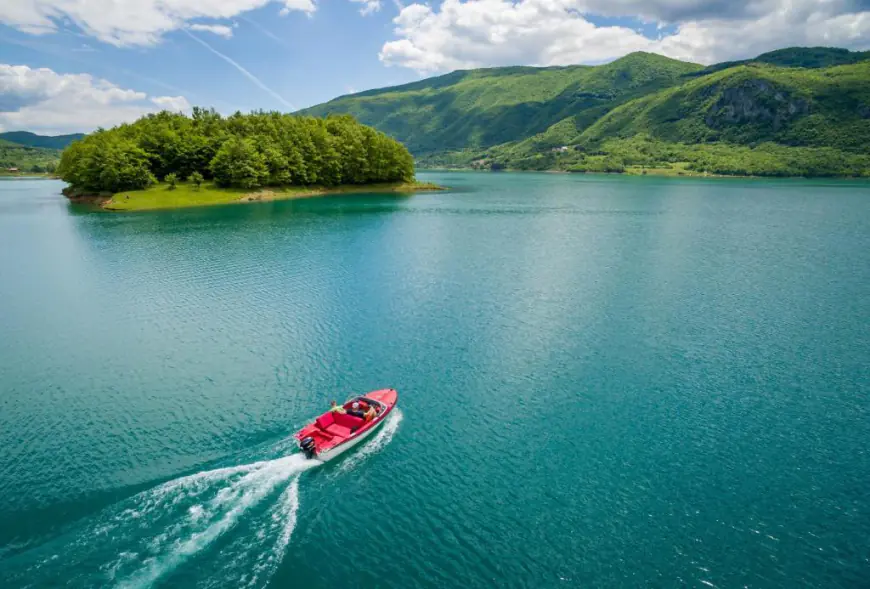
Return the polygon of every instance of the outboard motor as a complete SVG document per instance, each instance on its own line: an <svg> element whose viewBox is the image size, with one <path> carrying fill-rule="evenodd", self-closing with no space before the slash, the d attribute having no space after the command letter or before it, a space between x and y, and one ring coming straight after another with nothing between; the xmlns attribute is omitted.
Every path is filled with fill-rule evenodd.
<svg viewBox="0 0 870 589"><path fill-rule="evenodd" d="M299 446L306 458L311 459L316 456L316 446L314 438L309 436L300 440Z"/></svg>

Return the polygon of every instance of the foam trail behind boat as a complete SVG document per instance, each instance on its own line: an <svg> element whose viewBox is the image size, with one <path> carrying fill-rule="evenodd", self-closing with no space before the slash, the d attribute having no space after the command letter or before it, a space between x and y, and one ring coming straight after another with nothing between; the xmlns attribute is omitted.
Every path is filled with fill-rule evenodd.
<svg viewBox="0 0 870 589"><path fill-rule="evenodd" d="M185 505L187 514L175 524L167 528L161 533L139 544L142 566L120 581L119 586L127 588L146 587L173 570L188 559L207 548L219 537L236 524L243 514L271 494L278 486L317 464L297 453L284 458L252 464L249 469L229 470L230 479L224 479L228 484L221 486L214 495L210 493L199 493L187 496L197 498L193 505ZM170 484L172 489L198 488L201 479L214 480L209 472L199 477L193 475L184 483L174 482ZM184 490L172 497L159 503L164 508L173 508L183 503ZM296 490L295 501L298 506L298 482L294 480L290 486ZM295 507L292 518L295 522ZM234 476L243 472L239 478Z"/></svg>
<svg viewBox="0 0 870 589"><path fill-rule="evenodd" d="M280 542L278 553L282 554L295 525L299 499L298 480L301 473L320 464L297 453L280 458L200 472L172 480L142 492L111 507L63 536L23 554L0 568L0 578L36 586L51 584L61 577L71 587L114 586L131 588L146 587L171 574L187 561L217 546L217 541L245 520L259 521L265 513L274 519L274 533L269 533L267 540ZM268 560L257 577L262 580L277 564ZM65 576L69 570L86 571L74 577ZM249 551L248 556L255 560L263 556ZM107 563L105 555L113 555ZM274 549L265 553L276 554Z"/></svg>
<svg viewBox="0 0 870 589"><path fill-rule="evenodd" d="M194 587L265 587L282 561L296 526L300 500L300 475L321 463L296 454L200 472L172 480L137 494L109 508L59 537L0 563L0 576L8 586L48 586L62 578L68 587L112 586L130 588L148 587L164 582ZM371 440L341 459L337 472L346 472L386 446L393 438L404 416L395 408L381 428ZM287 438L264 454L273 456L295 445L295 440ZM183 566L194 559L206 559L207 567ZM71 577L68 571L83 571Z"/></svg>
<svg viewBox="0 0 870 589"><path fill-rule="evenodd" d="M366 443L357 451L351 454L341 462L339 472L345 472L354 468L369 456L383 449L393 438L404 416L399 408L395 408L387 418L381 429L370 441Z"/></svg>
<svg viewBox="0 0 870 589"><path fill-rule="evenodd" d="M276 503L264 513L256 514L246 522L233 541L220 549L220 555L213 570L208 576L197 583L197 587L206 588L213 588L229 586L254 588L266 586L282 560L292 534L296 526L299 503L299 475L295 475Z"/></svg>

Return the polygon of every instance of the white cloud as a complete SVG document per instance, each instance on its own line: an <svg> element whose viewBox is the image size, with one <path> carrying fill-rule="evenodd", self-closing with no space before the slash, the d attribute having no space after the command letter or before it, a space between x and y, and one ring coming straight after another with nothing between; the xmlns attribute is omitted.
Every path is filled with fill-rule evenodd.
<svg viewBox="0 0 870 589"><path fill-rule="evenodd" d="M88 35L115 46L136 45L152 45L158 42L164 33L183 28L192 20L201 18L226 19L275 2L271 0L113 0L96 1L90 0L7 0L0 3L0 22L32 34L42 34L56 31L59 23L67 19L79 27ZM283 0L281 13L285 14L291 11L299 11L310 14L316 10L315 0Z"/></svg>
<svg viewBox="0 0 870 589"><path fill-rule="evenodd" d="M514 2L507 0L444 0L439 10L420 4L412 4L404 8L394 20L399 40L385 43L380 54L381 60L388 64L401 65L422 71L440 71L489 65L530 64L559 64L605 60L632 51L646 48L650 43L645 37L626 27L597 27L577 12L572 0L521 0Z"/></svg>
<svg viewBox="0 0 870 589"><path fill-rule="evenodd" d="M664 37L653 49L673 57L707 63L748 58L770 50L792 46L833 46L860 49L870 48L870 10L849 12L856 7L851 1L829 0L820 3L813 0L783 0L763 16L747 19L719 19L690 22L680 25L676 34Z"/></svg>
<svg viewBox="0 0 870 589"><path fill-rule="evenodd" d="M284 6L280 11L280 16L285 16L291 12L296 11L300 11L310 15L316 10L316 6L314 0L284 0Z"/></svg>
<svg viewBox="0 0 870 589"><path fill-rule="evenodd" d="M607 61L639 49L705 63L749 57L776 48L798 45L828 45L862 48L870 47L870 8L865 0L754 0L746 2L683 0L445 0L437 9L418 3L405 6L394 20L397 40L388 42L381 49L380 58L385 64L404 66L423 72L443 71L460 68L513 64L558 65ZM675 33L651 40L632 28L617 26L597 26L590 14L605 14L611 16L640 16L649 22L677 20Z"/></svg>
<svg viewBox="0 0 870 589"><path fill-rule="evenodd" d="M199 23L190 25L190 30L202 32L207 32L226 38L231 38L233 35L233 31L232 27L224 25L218 25L200 24Z"/></svg>
<svg viewBox="0 0 870 589"><path fill-rule="evenodd" d="M180 112L187 113L192 110L192 106L184 96L157 96L150 99L152 103L158 105L161 109L173 112Z"/></svg>
<svg viewBox="0 0 870 589"><path fill-rule="evenodd" d="M25 129L39 132L56 133L88 131L98 127L108 127L133 120L146 113L167 109L175 111L191 109L188 101L182 96L161 96L149 97L143 92L121 88L105 80L94 78L87 74L60 74L48 68L33 69L27 66L0 64L0 130L12 130Z"/></svg>
<svg viewBox="0 0 870 589"><path fill-rule="evenodd" d="M381 10L381 4L380 0L351 0L351 2L357 3L363 5L359 13L365 16Z"/></svg>
<svg viewBox="0 0 870 589"><path fill-rule="evenodd" d="M742 18L764 14L777 4L780 0L583 0L578 7L583 12L605 16L634 16L649 22L661 22L672 23L711 18L729 19L734 18Z"/></svg>

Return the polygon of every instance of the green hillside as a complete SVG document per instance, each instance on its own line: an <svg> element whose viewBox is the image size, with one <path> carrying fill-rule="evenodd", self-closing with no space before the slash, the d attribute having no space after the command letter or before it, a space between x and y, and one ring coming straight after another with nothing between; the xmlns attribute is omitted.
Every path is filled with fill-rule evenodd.
<svg viewBox="0 0 870 589"><path fill-rule="evenodd" d="M40 135L25 131L13 131L9 132L0 133L0 140L3 140L25 146L57 150L61 150L66 147L73 141L84 137L83 133L52 136L44 135Z"/></svg>
<svg viewBox="0 0 870 589"><path fill-rule="evenodd" d="M751 63L765 64L783 67L819 68L840 65L847 65L870 59L870 51L855 52L840 48L820 47L805 48L797 47L791 47L768 52L749 60L725 62L711 66L699 72L701 75L740 65L745 65Z"/></svg>
<svg viewBox="0 0 870 589"><path fill-rule="evenodd" d="M540 134L528 139L495 147L484 154L469 152L447 156L457 163L482 160L498 166L527 169L570 169L578 171L621 171L627 166L671 167L678 162L685 164L680 170L733 174L780 175L870 175L870 161L865 152L870 139L870 60L851 65L814 69L783 68L753 63L728 68L634 100L616 108L587 127L580 124L575 116L564 119Z"/></svg>
<svg viewBox="0 0 870 589"><path fill-rule="evenodd" d="M13 168L26 173L34 173L53 172L59 162L60 156L60 150L38 148L21 145L0 139L0 174L10 174L9 170Z"/></svg>
<svg viewBox="0 0 870 589"><path fill-rule="evenodd" d="M593 142L613 137L629 137L642 132L663 140L702 143L717 141L746 144L769 141L796 146L826 146L855 151L865 149L870 138L870 60L858 64L817 69L796 69L752 64L733 67L633 101L609 113L583 132L580 141Z"/></svg>
<svg viewBox="0 0 870 589"><path fill-rule="evenodd" d="M524 138L545 130L556 121L573 115L590 124L616 106L634 98L679 83L684 75L700 70L702 66L647 53L634 53L606 65L537 68L529 67L511 67L460 71L414 83L347 96L307 109L302 113L319 116L335 113L350 113L363 123L371 125L401 141L416 155L467 148L483 148Z"/></svg>
<svg viewBox="0 0 870 589"><path fill-rule="evenodd" d="M870 164L865 153L870 142L870 54L833 48L787 48L763 54L753 59L704 67L646 53L634 53L607 65L548 68L519 67L461 71L411 84L345 96L306 111L312 113L348 112L406 143L421 166L618 171L686 174L699 173L779 175L870 175Z"/></svg>
<svg viewBox="0 0 870 589"><path fill-rule="evenodd" d="M11 169L17 169L19 173L37 173L54 172L60 160L61 151L73 141L85 137L82 133L75 134L52 136L40 135L24 131L0 132L0 174L9 174Z"/></svg>

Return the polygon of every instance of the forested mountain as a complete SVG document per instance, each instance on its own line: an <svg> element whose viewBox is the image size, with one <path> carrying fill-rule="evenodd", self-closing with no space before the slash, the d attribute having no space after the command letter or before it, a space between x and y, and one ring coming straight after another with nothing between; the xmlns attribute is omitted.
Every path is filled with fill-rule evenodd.
<svg viewBox="0 0 870 589"><path fill-rule="evenodd" d="M95 132L72 144L64 150L57 173L71 185L72 192L94 193L141 189L161 179L174 187L176 181L189 179L196 184L213 179L217 186L250 189L266 186L363 184L412 180L414 173L412 157L400 143L348 116L337 116L321 119L272 112L238 113L225 118L213 110L194 108L191 117L166 111L145 116L133 123Z"/></svg>
<svg viewBox="0 0 870 589"><path fill-rule="evenodd" d="M62 150L75 140L85 137L83 133L79 133L53 136L45 135L40 135L25 131L13 131L9 132L0 133L0 140L3 140L20 145L41 148L57 150Z"/></svg>
<svg viewBox="0 0 870 589"><path fill-rule="evenodd" d="M5 173L11 169L16 169L21 172L28 173L34 173L53 172L59 161L60 151L52 149L46 149L27 146L14 143L0 139L0 173Z"/></svg>
<svg viewBox="0 0 870 589"><path fill-rule="evenodd" d="M701 70L702 66L647 53L634 53L606 65L535 68L531 67L509 67L461 71L409 84L347 96L304 110L304 114L323 116L333 113L348 113L401 141L416 155L468 148L483 148L528 137L545 130L555 122L569 116L577 116L588 125L619 104L680 82L685 74Z"/></svg>
<svg viewBox="0 0 870 589"><path fill-rule="evenodd" d="M53 136L40 135L24 131L0 132L0 172L4 172L10 169L16 169L24 173L36 173L53 172L60 160L61 150L73 141L84 137L83 133Z"/></svg>
<svg viewBox="0 0 870 589"><path fill-rule="evenodd" d="M819 68L840 65L847 65L870 59L870 51L855 52L840 48L820 47L807 48L794 47L776 50L762 54L752 59L746 60L719 63L702 70L700 74L710 73L731 67L750 63L767 64L783 67L798 68Z"/></svg>
<svg viewBox="0 0 870 589"><path fill-rule="evenodd" d="M531 169L567 169L579 171L620 171L637 166L710 173L778 175L870 175L870 160L865 153L870 142L870 54L830 48L788 48L764 54L755 59L705 67L638 52L606 65L556 68L501 68L458 72L412 84L346 96L307 110L314 113L347 112L408 144L420 164Z"/></svg>

